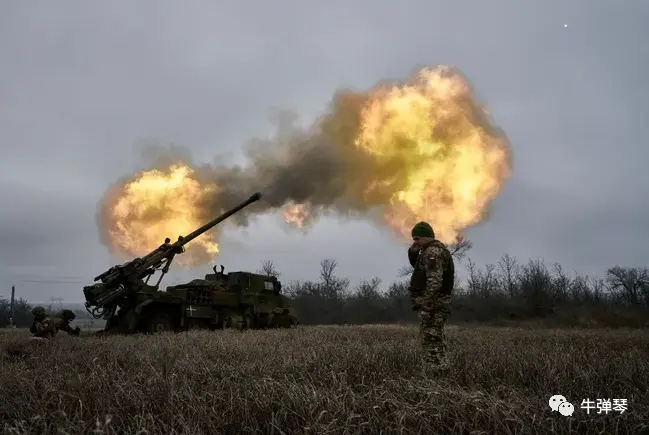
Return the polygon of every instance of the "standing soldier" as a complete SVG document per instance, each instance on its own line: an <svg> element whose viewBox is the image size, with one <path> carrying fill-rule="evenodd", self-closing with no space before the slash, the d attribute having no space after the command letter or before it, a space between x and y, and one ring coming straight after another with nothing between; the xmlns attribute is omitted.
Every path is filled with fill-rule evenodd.
<svg viewBox="0 0 649 435"><path fill-rule="evenodd" d="M413 243L408 252L409 261L414 268L409 289L413 300L413 309L419 311L421 337L425 361L433 372L448 372L449 366L446 351L444 328L449 312L451 297L454 281L454 264L452 256L447 248L443 243L436 239L432 228L427 222L420 222L413 227L412 232Z"/></svg>

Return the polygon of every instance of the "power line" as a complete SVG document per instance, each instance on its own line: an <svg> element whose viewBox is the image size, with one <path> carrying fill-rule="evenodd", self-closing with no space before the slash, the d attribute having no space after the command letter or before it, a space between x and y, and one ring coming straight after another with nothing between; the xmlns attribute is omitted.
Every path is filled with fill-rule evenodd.
<svg viewBox="0 0 649 435"><path fill-rule="evenodd" d="M59 284L84 284L84 282L80 281L75 281L53 280L17 280L13 282L22 283L38 283Z"/></svg>
<svg viewBox="0 0 649 435"><path fill-rule="evenodd" d="M0 272L1 281L16 283L35 283L58 284L82 284L88 281L86 278L78 276L59 276L28 274L15 274L3 272Z"/></svg>
<svg viewBox="0 0 649 435"><path fill-rule="evenodd" d="M5 271L0 271L0 275L5 276L10 276L17 279L27 278L28 279L75 279L73 280L80 279L84 279L84 276L74 275L44 275L33 273L13 273Z"/></svg>

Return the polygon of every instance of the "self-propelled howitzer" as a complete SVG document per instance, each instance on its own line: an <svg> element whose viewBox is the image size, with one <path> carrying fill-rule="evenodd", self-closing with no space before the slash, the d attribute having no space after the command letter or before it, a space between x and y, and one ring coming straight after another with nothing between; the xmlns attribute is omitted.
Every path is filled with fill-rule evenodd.
<svg viewBox="0 0 649 435"><path fill-rule="evenodd" d="M98 283L89 286L85 286L83 290L86 301L85 305L87 310L96 318L103 318L107 320L106 331L111 326L122 326L118 329L136 330L139 305L135 297L138 293L151 295L156 292L163 277L168 271L172 261L176 255L184 252L184 246L204 233L249 205L261 199L261 193L256 193L247 200L197 229L186 236L180 236L176 242L171 243L168 237L162 245L145 256L111 268L94 278ZM162 271L155 285L149 285L148 281L158 269Z"/></svg>

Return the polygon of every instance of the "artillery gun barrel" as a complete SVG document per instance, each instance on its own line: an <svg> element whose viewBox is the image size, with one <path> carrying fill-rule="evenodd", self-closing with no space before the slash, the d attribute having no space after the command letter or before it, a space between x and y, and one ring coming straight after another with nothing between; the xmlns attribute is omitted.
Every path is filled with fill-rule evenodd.
<svg viewBox="0 0 649 435"><path fill-rule="evenodd" d="M158 285L163 275L167 273L170 262L177 253L181 253L183 246L252 203L258 201L261 197L261 193L256 193L247 200L197 229L184 237L180 236L175 243L169 244L168 237L164 244L142 258L138 258L119 266L114 266L107 271L96 277L95 281L101 280L101 283L83 287L86 300L86 308L95 318L99 318L106 310L110 310L125 293L129 291L129 281L134 278L141 279L152 274L154 270L164 265ZM97 307L91 311L92 306Z"/></svg>
<svg viewBox="0 0 649 435"><path fill-rule="evenodd" d="M218 217L207 223L181 239L174 243L180 246L183 246L220 223L249 205L257 201L261 198L261 193L257 192L244 202L237 206L231 209Z"/></svg>

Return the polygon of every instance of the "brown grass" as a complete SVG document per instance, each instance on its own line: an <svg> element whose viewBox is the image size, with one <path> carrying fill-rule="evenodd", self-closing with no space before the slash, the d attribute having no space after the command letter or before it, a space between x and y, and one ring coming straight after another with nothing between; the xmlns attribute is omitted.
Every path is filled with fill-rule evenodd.
<svg viewBox="0 0 649 435"><path fill-rule="evenodd" d="M340 326L336 327L308 327L278 331L222 331L124 337L62 336L53 343L26 341L27 331L16 331L0 335L5 354L0 361L0 417L5 433L151 433L161 434L312 433L530 434L551 433L641 433L649 416L649 332L638 330L527 330L511 328L450 327L448 332L453 371L444 379L427 378L420 370L421 353L415 329L402 326ZM626 398L630 404L625 414L588 414L578 406L584 398ZM548 399L552 394L562 394L577 407L571 419L549 411Z"/></svg>

